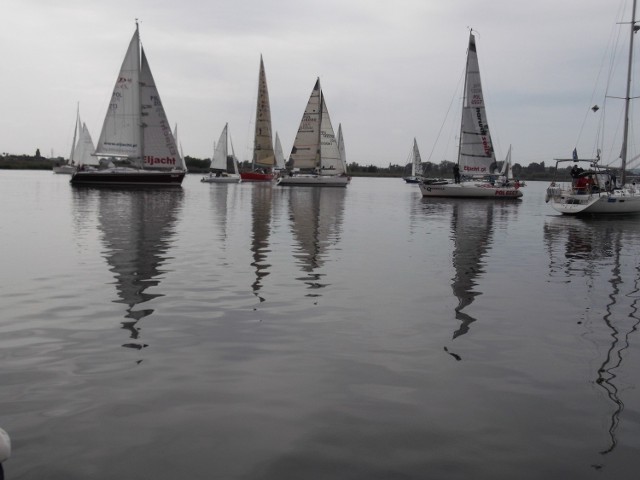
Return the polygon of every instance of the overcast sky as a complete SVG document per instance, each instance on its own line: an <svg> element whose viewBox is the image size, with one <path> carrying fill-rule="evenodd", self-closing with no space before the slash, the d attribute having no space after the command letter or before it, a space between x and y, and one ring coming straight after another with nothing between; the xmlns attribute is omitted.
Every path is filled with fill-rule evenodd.
<svg viewBox="0 0 640 480"><path fill-rule="evenodd" d="M580 133L589 106L602 101L591 97L621 6L626 4L628 20L631 1L617 0L382 0L273 0L2 0L0 4L2 68L0 96L0 152L33 154L38 147L44 155L69 156L77 106L97 142L113 86L138 17L143 45L171 125L178 124L180 142L186 155L207 159L226 121L239 159L250 159L260 54L264 59L271 104L273 127L279 133L287 159L305 106L317 76L320 80L334 126L343 125L348 161L366 165L404 164L416 136L424 161L455 160L461 89L459 85L466 59L469 26L478 32L477 45L488 116L499 160L513 144L513 163L545 162L550 165L554 157L570 155L575 145L587 157L595 144L591 134Z"/></svg>

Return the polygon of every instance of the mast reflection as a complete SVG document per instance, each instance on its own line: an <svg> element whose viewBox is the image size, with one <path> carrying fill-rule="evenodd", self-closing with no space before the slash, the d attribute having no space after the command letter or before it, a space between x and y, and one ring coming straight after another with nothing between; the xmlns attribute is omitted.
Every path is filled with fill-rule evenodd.
<svg viewBox="0 0 640 480"><path fill-rule="evenodd" d="M267 255L269 251L269 239L271 223L271 208L273 189L271 183L263 183L257 182L251 185L252 195L251 203L252 207L252 231L251 244L252 260L251 265L255 270L255 280L251 286L253 292L260 302L264 302L265 300L261 293L263 279L270 274L269 269L271 265L266 263Z"/></svg>
<svg viewBox="0 0 640 480"><path fill-rule="evenodd" d="M99 190L98 205L98 228L102 233L103 255L115 277L115 284L118 298L115 302L127 305L122 328L129 332L130 341L122 346L140 350L148 345L142 341L140 321L154 312L152 308L136 308L141 304L163 295L159 293L146 293L148 287L157 287L165 271L161 268L168 258L167 253L172 244L175 233L174 227L183 196L182 190L125 189L111 190Z"/></svg>
<svg viewBox="0 0 640 480"><path fill-rule="evenodd" d="M344 202L346 193L344 189L312 187L289 188L289 204L292 229L297 245L293 255L301 269L307 275L296 279L305 283L312 292L306 295L310 297L317 297L321 295L317 292L328 285L323 279L325 274L319 272L325 262L329 248L339 243L343 220Z"/></svg>
<svg viewBox="0 0 640 480"><path fill-rule="evenodd" d="M634 221L612 219L585 219L569 217L553 217L544 225L544 238L550 257L550 272L552 276L562 275L569 280L573 277L586 278L589 298L596 298L599 293L608 291L601 320L608 333L606 351L595 373L595 383L604 393L613 405L608 428L609 443L600 453L604 455L612 452L618 445L617 432L624 406L617 383L619 371L623 366L624 353L630 346L631 336L637 331L640 324L639 306L640 294L640 266L627 264L620 260L637 249L640 243L640 226ZM591 341L599 352L600 338L592 335ZM590 311L596 310L599 305L590 305ZM630 283L624 279L633 279Z"/></svg>

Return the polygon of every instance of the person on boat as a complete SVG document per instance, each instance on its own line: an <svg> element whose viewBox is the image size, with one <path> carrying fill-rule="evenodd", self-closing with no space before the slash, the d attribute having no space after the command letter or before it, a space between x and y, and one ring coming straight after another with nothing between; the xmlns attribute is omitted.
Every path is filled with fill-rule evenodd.
<svg viewBox="0 0 640 480"><path fill-rule="evenodd" d="M588 181L586 176L581 176L576 179L574 187L576 191L578 194L582 194L586 193L588 185Z"/></svg>
<svg viewBox="0 0 640 480"><path fill-rule="evenodd" d="M454 179L454 183L460 183L460 175L459 166L456 164L454 164L453 169Z"/></svg>

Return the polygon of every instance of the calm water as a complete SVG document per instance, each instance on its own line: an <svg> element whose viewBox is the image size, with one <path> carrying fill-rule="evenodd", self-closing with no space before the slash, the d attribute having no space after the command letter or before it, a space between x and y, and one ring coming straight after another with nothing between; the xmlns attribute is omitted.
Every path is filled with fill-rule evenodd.
<svg viewBox="0 0 640 480"><path fill-rule="evenodd" d="M640 465L640 219L605 221L558 217L543 201L546 184L530 182L522 202L447 201L423 200L418 189L397 179L354 179L347 189L286 188L255 184L221 185L200 184L198 174L188 177L179 191L72 189L67 177L45 172L1 171L0 176L0 297L0 425L12 434L14 453L5 466L7 479L541 479L636 479Z"/></svg>

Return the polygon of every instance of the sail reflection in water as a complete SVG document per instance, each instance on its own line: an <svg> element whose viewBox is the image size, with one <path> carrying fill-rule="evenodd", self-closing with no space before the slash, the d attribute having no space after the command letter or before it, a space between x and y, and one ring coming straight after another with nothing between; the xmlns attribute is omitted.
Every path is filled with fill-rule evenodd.
<svg viewBox="0 0 640 480"><path fill-rule="evenodd" d="M332 189L308 187L302 187L289 190L289 206L291 215L292 229L297 246L293 254L301 268L307 275L298 279L307 284L309 289L316 291L327 286L322 279L325 274L318 272L324 264L329 249L339 242L342 228L344 205L346 191L342 189ZM312 297L320 296L317 292L306 295Z"/></svg>
<svg viewBox="0 0 640 480"><path fill-rule="evenodd" d="M476 289L478 279L484 272L484 258L492 241L494 206L494 203L479 202L472 200L452 200L451 233L454 246L452 260L455 273L452 282L453 293L458 298L458 304L455 310L455 318L461 322L459 327L453 334L454 339L468 332L470 324L477 319L462 311L474 301L475 297L482 293Z"/></svg>
<svg viewBox="0 0 640 480"><path fill-rule="evenodd" d="M575 296L575 284L584 284L586 297L591 300L582 313L586 330L584 337L593 345L596 358L594 376L594 383L612 404L608 429L609 442L600 453L607 454L617 447L617 432L624 408L622 393L626 386L622 378L625 374L623 364L632 340L640 326L640 269L637 258L640 247L640 225L634 221L606 218L584 219L564 216L551 218L544 226L544 240L550 259L550 275L561 280L561 284L573 282Z"/></svg>
<svg viewBox="0 0 640 480"><path fill-rule="evenodd" d="M256 183L252 185L252 197L251 201L252 211L252 231L251 244L252 260L251 265L255 271L255 280L251 285L254 295L262 302L265 300L260 291L263 286L262 282L265 277L269 275L269 271L270 265L266 261L269 250L269 239L271 224L271 207L273 190L271 183Z"/></svg>
<svg viewBox="0 0 640 480"><path fill-rule="evenodd" d="M154 310L150 308L136 308L140 305L162 295L161 293L148 293L147 289L158 286L164 272L161 268L168 258L167 253L172 244L175 233L174 227L183 196L182 190L173 191L144 189L100 190L98 204L99 222L104 248L103 254L115 276L115 282L118 298L117 302L127 305L125 319L122 323L122 327L130 332L130 341L122 346L132 348L141 349L147 346L141 339L140 320L152 314Z"/></svg>

